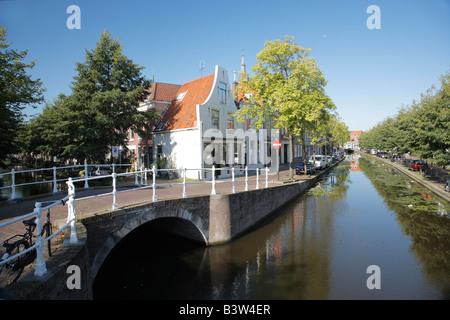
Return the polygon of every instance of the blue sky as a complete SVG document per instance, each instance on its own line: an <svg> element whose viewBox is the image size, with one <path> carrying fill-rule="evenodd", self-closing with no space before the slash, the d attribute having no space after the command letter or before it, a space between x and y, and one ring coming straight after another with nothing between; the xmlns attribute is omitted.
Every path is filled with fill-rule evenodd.
<svg viewBox="0 0 450 320"><path fill-rule="evenodd" d="M244 52L248 72L256 60L256 55L263 47L266 40L283 39L285 35L293 35L300 46L312 49L310 56L315 58L328 81L326 91L336 105L339 114L351 130L367 130L386 117L394 115L402 105L409 105L432 85L439 85L439 76L450 70L450 0L309 0L255 1L251 0L205 1L178 1L104 0L86 1L0 0L0 24L7 27L7 40L15 50L28 50L28 60L36 60L36 67L30 72L34 78L40 78L47 89L44 97L50 101L60 93L70 94L70 85L76 72L74 63L85 61L85 49L92 50L105 28L123 44L125 54L136 63L145 67L144 73L149 79L154 72L155 81L180 84L200 77L200 60L205 62L204 75L213 73L215 64L225 67L233 78L233 71L239 71L242 52ZM67 29L66 22L70 15L65 11L70 4L81 8L81 29ZM372 14L365 12L371 4L380 7L381 29L368 29L365 22ZM25 110L27 114L41 113L42 108Z"/></svg>

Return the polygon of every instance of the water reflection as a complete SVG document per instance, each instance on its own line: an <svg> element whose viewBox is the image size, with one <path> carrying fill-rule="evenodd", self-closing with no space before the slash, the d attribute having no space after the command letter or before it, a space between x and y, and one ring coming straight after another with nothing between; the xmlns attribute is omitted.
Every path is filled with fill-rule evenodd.
<svg viewBox="0 0 450 320"><path fill-rule="evenodd" d="M213 299L433 299L448 298L450 270L448 266L450 243L449 220L438 215L449 206L437 201L418 186L410 183L407 178L393 171L391 167L381 167L364 159L353 158L351 162L335 168L331 174L266 226L226 246L208 248ZM367 279L366 268L373 263L380 265L383 272L383 289L378 291L368 290L365 284ZM407 198L411 205L403 205Z"/></svg>
<svg viewBox="0 0 450 320"><path fill-rule="evenodd" d="M385 202L389 209L395 213L398 224L401 228L403 234L411 239L410 249L422 266L422 270L429 282L438 287L442 288L444 297L450 299L450 248L450 221L448 217L450 210L449 203L433 194L427 189L406 177L393 168L389 166L364 159L361 163L363 170ZM386 172L390 172L389 179L386 179Z"/></svg>
<svg viewBox="0 0 450 320"><path fill-rule="evenodd" d="M286 216L279 217L254 232L239 239L229 244L218 247L212 247L208 249L209 265L208 267L211 271L212 299L282 299L325 298L327 291L328 266L326 254L322 254L327 241L326 237L316 237L318 229L321 225L320 221L306 219L308 208L307 202L299 202L286 209Z"/></svg>
<svg viewBox="0 0 450 320"><path fill-rule="evenodd" d="M99 276L107 279L125 268L127 274L120 277L120 284L116 285L108 281L98 281L96 298L105 297L159 299L434 299L449 298L450 220L438 213L448 212L448 203L436 202L425 190L389 167L362 158L338 166L319 184L256 230L228 244L206 248L202 247L186 247L186 241L167 241L159 235L154 242L148 241L149 233L144 233L145 241L131 241L129 245L138 250L137 243L155 243L155 248L150 248L151 258L131 263L124 255L123 251L117 253L116 260L111 260ZM366 285L368 266L374 264L380 266L382 274L381 290L369 290Z"/></svg>

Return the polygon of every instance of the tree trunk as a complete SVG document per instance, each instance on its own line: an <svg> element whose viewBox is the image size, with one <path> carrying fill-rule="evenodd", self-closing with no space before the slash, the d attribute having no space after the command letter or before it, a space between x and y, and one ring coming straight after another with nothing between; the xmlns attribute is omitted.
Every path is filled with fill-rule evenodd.
<svg viewBox="0 0 450 320"><path fill-rule="evenodd" d="M307 175L307 162L306 147L306 141L304 132L302 130L302 150L304 166L305 170L304 171L305 178Z"/></svg>
<svg viewBox="0 0 450 320"><path fill-rule="evenodd" d="M290 132L289 134L289 179L292 180L293 178L294 173L293 162L294 158L293 145L293 136Z"/></svg>

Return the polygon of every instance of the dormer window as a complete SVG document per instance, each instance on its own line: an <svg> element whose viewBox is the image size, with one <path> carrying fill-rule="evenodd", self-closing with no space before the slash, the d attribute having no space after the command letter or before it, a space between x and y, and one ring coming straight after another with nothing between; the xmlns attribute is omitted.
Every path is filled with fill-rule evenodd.
<svg viewBox="0 0 450 320"><path fill-rule="evenodd" d="M176 99L176 101L182 101L185 96L187 92L188 91L184 91L184 92L179 93Z"/></svg>

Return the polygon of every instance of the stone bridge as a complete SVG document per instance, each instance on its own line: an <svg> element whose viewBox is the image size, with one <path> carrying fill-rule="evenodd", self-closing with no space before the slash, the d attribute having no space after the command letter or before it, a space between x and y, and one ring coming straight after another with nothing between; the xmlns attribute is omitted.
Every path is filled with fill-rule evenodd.
<svg viewBox="0 0 450 320"><path fill-rule="evenodd" d="M123 207L117 210L100 212L81 217L77 224L78 236L80 243L76 246L62 245L47 262L48 273L41 278L37 278L32 274L27 275L10 290L11 295L17 299L92 299L92 285L99 270L108 255L118 242L136 229L150 223L162 230L187 238L202 242L208 246L228 242L256 227L266 219L310 188L319 180L326 170L314 177L307 179L265 188L242 192L211 195L204 195L139 203ZM67 288L68 268L71 264L79 267L81 271L81 289L71 289Z"/></svg>

